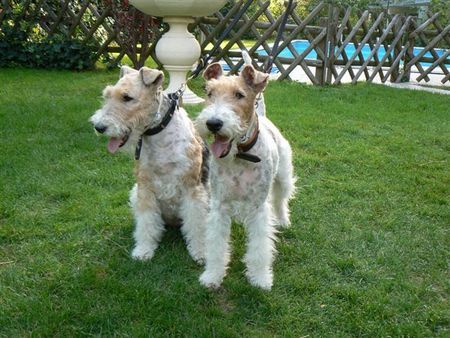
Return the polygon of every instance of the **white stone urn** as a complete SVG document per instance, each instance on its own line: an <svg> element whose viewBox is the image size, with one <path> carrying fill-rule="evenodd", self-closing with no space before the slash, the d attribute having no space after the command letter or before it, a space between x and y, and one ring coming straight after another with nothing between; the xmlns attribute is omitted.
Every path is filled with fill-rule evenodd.
<svg viewBox="0 0 450 338"><path fill-rule="evenodd" d="M193 35L187 29L188 24L194 22L193 17L197 17L209 15L217 11L224 5L227 0L130 0L131 4L141 11L149 15L163 17L163 20L170 25L169 31L164 34L158 42L155 49L157 58L162 62L170 77L169 85L165 92L176 92L186 80L187 72L191 70L194 64L199 58L201 54L201 49L199 44ZM183 96L183 104L189 104L200 103L204 101L195 94L186 86Z"/></svg>

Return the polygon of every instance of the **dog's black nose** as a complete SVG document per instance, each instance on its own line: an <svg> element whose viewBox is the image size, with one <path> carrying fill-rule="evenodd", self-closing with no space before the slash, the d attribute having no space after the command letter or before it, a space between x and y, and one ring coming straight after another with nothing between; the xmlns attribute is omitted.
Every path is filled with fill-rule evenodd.
<svg viewBox="0 0 450 338"><path fill-rule="evenodd" d="M103 125L95 125L94 127L96 131L100 133L104 133L106 131L107 127Z"/></svg>
<svg viewBox="0 0 450 338"><path fill-rule="evenodd" d="M223 121L219 119L215 118L211 118L206 121L207 128L212 132L217 132L221 129L223 125Z"/></svg>

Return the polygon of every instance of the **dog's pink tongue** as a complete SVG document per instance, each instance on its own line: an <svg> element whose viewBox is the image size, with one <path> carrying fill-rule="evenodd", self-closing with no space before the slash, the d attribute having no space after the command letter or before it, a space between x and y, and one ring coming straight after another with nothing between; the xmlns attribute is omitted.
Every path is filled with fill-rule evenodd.
<svg viewBox="0 0 450 338"><path fill-rule="evenodd" d="M216 136L215 139L214 143L211 144L211 149L213 153L216 158L220 158L222 155L228 151L229 143L227 138L221 138L220 136Z"/></svg>
<svg viewBox="0 0 450 338"><path fill-rule="evenodd" d="M110 153L115 153L118 149L120 146L122 141L120 138L112 137L111 137L108 143L107 148Z"/></svg>

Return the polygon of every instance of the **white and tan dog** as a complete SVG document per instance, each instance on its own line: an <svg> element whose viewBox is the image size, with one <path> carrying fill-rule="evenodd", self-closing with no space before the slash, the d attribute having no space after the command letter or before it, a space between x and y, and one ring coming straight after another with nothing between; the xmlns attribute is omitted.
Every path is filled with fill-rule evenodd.
<svg viewBox="0 0 450 338"><path fill-rule="evenodd" d="M216 63L210 65L205 71L207 98L206 106L196 120L196 126L202 136L207 137L213 135L214 140L210 147L213 154L210 169L210 211L206 232L206 268L199 281L207 287L219 287L226 273L226 268L230 258L229 239L232 218L244 224L248 235L247 251L245 255L246 273L251 284L269 290L273 282L272 264L275 251L275 223L284 226L290 225L288 203L295 190L295 179L293 173L291 146L275 126L266 117L255 114L255 100L267 85L268 75L257 71L250 65L246 65L239 76L224 76L220 65Z"/></svg>
<svg viewBox="0 0 450 338"><path fill-rule="evenodd" d="M201 262L204 258L204 226L207 215L208 197L206 189L207 162L204 144L184 110L175 106L174 102L162 93L163 72L144 67L137 71L124 65L121 69L120 80L113 86L107 86L103 92L105 103L90 119L97 131L110 137L107 149L112 153L127 145L135 146L142 134L140 161L136 161L135 177L137 182L129 194L136 224L134 233L135 245L132 255L134 259L147 260L152 258L164 231L165 224L174 225L182 223L181 230L187 243L188 250L194 261Z"/></svg>

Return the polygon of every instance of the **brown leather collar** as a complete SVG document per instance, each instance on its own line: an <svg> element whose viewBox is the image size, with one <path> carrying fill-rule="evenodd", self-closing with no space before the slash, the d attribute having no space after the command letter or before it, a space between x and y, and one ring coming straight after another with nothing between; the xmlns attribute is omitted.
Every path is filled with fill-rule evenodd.
<svg viewBox="0 0 450 338"><path fill-rule="evenodd" d="M259 133L259 121L257 116L255 113L256 122L256 126L252 135L246 142L237 144L238 153L235 156L238 158L252 162L257 163L261 161L261 160L258 156L246 153L250 150L251 150L256 143L258 139Z"/></svg>

